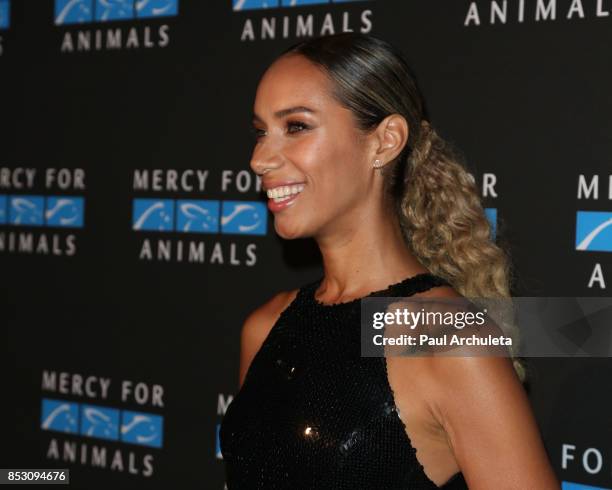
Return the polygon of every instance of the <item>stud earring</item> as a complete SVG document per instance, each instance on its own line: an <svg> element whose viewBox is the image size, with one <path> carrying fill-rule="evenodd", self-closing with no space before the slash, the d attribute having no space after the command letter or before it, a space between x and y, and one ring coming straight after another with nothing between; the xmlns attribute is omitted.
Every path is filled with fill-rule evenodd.
<svg viewBox="0 0 612 490"><path fill-rule="evenodd" d="M373 168L380 169L383 165L381 161L377 159L377 161L376 159L373 165Z"/></svg>

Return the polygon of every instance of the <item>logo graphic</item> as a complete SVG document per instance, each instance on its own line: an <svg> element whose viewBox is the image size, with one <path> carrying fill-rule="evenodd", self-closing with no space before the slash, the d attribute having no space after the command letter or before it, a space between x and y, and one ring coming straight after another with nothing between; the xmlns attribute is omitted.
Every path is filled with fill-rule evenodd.
<svg viewBox="0 0 612 490"><path fill-rule="evenodd" d="M323 4L344 3L363 1L367 0L232 0L233 11L252 10L285 7L297 7L309 5Z"/></svg>
<svg viewBox="0 0 612 490"><path fill-rule="evenodd" d="M90 437L112 440L118 440L119 411L115 409L104 407L89 405L82 405L81 410L82 417L80 434Z"/></svg>
<svg viewBox="0 0 612 490"><path fill-rule="evenodd" d="M211 233L265 235L267 231L267 208L263 202L255 201L182 200L164 199L136 198L133 202L132 227L134 231L152 231L190 233Z"/></svg>
<svg viewBox="0 0 612 490"><path fill-rule="evenodd" d="M490 223L491 227L491 240L495 241L496 236L497 220L497 208L485 208L485 214Z"/></svg>
<svg viewBox="0 0 612 490"><path fill-rule="evenodd" d="M9 201L9 224L20 226L42 226L44 223L43 209L44 210L44 196L10 196Z"/></svg>
<svg viewBox="0 0 612 490"><path fill-rule="evenodd" d="M203 200L179 200L177 203L177 231L183 232L218 233L219 229L219 201Z"/></svg>
<svg viewBox="0 0 612 490"><path fill-rule="evenodd" d="M102 22L144 18L172 17L178 15L178 0L55 0L55 25L79 24L95 22Z"/></svg>
<svg viewBox="0 0 612 490"><path fill-rule="evenodd" d="M220 428L221 424L219 423L217 424L216 425L216 458L219 459L223 459L223 458L220 445L220 435L219 437Z"/></svg>
<svg viewBox="0 0 612 490"><path fill-rule="evenodd" d="M44 399L42 401L41 428L47 430L68 433L78 433L78 404L58 400Z"/></svg>
<svg viewBox="0 0 612 490"><path fill-rule="evenodd" d="M576 220L576 250L587 251L612 252L612 212L588 211L577 211Z"/></svg>
<svg viewBox="0 0 612 490"><path fill-rule="evenodd" d="M0 195L0 224L7 224L15 226L40 226L74 228L82 228L84 220L84 201L83 197L65 196L16 195Z"/></svg>
<svg viewBox="0 0 612 490"><path fill-rule="evenodd" d="M174 201L170 199L134 199L133 206L133 229L138 231L142 230L147 231L172 231L174 228Z"/></svg>
<svg viewBox="0 0 612 490"><path fill-rule="evenodd" d="M566 481L562 481L562 490L611 490L606 488L580 484Z"/></svg>
<svg viewBox="0 0 612 490"><path fill-rule="evenodd" d="M0 30L4 29L8 29L10 26L10 0L0 0Z"/></svg>
<svg viewBox="0 0 612 490"><path fill-rule="evenodd" d="M267 210L265 204L261 202L224 201L221 221L222 233L262 235L266 235Z"/></svg>
<svg viewBox="0 0 612 490"><path fill-rule="evenodd" d="M45 219L48 226L79 228L83 227L83 197L49 196L46 201Z"/></svg>
<svg viewBox="0 0 612 490"><path fill-rule="evenodd" d="M42 398L41 429L49 431L77 434L86 437L110 440L118 440L126 443L158 448L162 448L163 416L147 413L137 412L93 405Z"/></svg>
<svg viewBox="0 0 612 490"><path fill-rule="evenodd" d="M5 224L7 219L6 209L7 201L7 196L5 195L0 195L0 224Z"/></svg>
<svg viewBox="0 0 612 490"><path fill-rule="evenodd" d="M151 414L128 411L123 411L122 415L121 434L121 439L125 442L159 448L162 446L162 431L163 421L161 416Z"/></svg>

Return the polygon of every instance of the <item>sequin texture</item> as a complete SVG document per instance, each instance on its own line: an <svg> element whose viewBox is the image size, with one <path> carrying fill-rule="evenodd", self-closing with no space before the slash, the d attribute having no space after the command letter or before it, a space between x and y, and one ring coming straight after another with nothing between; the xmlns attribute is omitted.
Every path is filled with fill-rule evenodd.
<svg viewBox="0 0 612 490"><path fill-rule="evenodd" d="M457 473L443 487L437 487L427 476L417 458L398 413L387 377L385 358L360 356L360 300L328 305L316 300L315 295L320 279L302 287L291 304L283 311L252 361L241 388L227 408L219 433L228 490L271 489L429 490L439 488L454 490L467 489L462 473ZM383 290L372 292L367 296L408 296L447 283L440 277L425 273L410 277Z"/></svg>

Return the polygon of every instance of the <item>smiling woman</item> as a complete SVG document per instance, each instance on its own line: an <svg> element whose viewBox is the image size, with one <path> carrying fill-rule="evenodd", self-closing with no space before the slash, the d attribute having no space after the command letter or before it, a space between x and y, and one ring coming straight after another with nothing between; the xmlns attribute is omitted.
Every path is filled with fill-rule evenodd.
<svg viewBox="0 0 612 490"><path fill-rule="evenodd" d="M250 166L262 179L277 234L286 239L313 237L323 256L324 276L294 291L280 292L248 316L241 334L240 390L228 408L220 430L221 451L225 462L228 488L347 489L559 489L521 382L525 377L524 365L509 350L506 357L361 357L360 352L360 300L370 296L462 297L509 297L509 258L494 242L475 184L448 144L437 133L425 116L424 103L403 55L386 42L364 34L346 33L307 40L288 49L265 72L256 91L253 122L256 139Z"/></svg>

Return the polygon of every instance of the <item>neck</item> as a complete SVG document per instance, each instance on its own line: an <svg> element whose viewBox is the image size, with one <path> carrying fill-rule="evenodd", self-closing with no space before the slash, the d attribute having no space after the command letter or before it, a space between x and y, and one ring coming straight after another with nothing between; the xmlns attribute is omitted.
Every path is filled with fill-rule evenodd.
<svg viewBox="0 0 612 490"><path fill-rule="evenodd" d="M381 290L408 277L428 271L410 251L403 238L398 219L391 205L370 212L364 211L348 218L343 223L335 222L334 232L316 238L323 259L324 277L319 290L318 299L324 302L338 302L349 301L354 298L363 296L375 290Z"/></svg>

